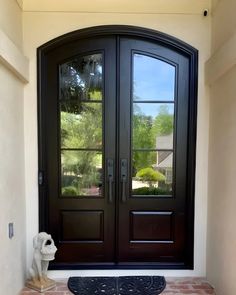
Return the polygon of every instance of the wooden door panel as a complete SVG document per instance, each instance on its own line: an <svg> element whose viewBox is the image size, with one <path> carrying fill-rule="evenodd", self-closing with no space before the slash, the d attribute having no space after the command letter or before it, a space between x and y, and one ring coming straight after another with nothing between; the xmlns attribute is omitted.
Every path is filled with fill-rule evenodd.
<svg viewBox="0 0 236 295"><path fill-rule="evenodd" d="M63 243L59 244L59 250L57 256L57 265L64 264L79 265L84 266L96 263L107 263L111 262L111 256L109 253L109 248L104 245L106 244L102 243L92 243L94 242L88 243L79 242L77 243Z"/></svg>
<svg viewBox="0 0 236 295"><path fill-rule="evenodd" d="M130 242L133 243L174 243L173 239L174 237L173 232L174 219L173 212L157 211L130 211Z"/></svg>
<svg viewBox="0 0 236 295"><path fill-rule="evenodd" d="M62 241L69 241L73 240L74 241L87 242L92 241L95 243L103 242L104 238L104 211L93 211L89 210L85 211L80 210L78 211L61 211L62 229Z"/></svg>
<svg viewBox="0 0 236 295"><path fill-rule="evenodd" d="M116 115L115 109L116 105L114 98L116 79L115 63L116 49L115 37L108 37L92 40L81 40L55 49L47 55L46 81L47 87L46 98L42 106L45 115L46 133L47 181L48 187L47 194L49 210L49 216L48 229L55 239L58 250L56 256L56 263L69 262L79 263L110 262L114 261L115 253L115 204L109 200L110 196L115 200L114 191L115 187L113 178L112 183L108 182L107 159L115 159L115 150L111 147L115 146L116 134L109 129L114 128ZM91 80L96 75L97 71L102 74L96 79ZM100 123L102 130L102 136L98 127ZM90 179L91 175L97 181ZM113 121L108 117L112 115ZM99 89L95 83L99 83ZM92 120L86 123L88 118Z"/></svg>
<svg viewBox="0 0 236 295"><path fill-rule="evenodd" d="M186 175L185 167L188 148L187 144L189 89L186 83L189 78L189 65L186 57L159 44L155 44L151 42L123 37L120 41L120 56L122 77L120 81L120 108L124 110L120 115L120 159L127 159L127 170L128 180L125 184L126 197L124 202L120 195L119 214L119 260L123 262L154 262L159 263L163 261L182 263L185 259L187 234L185 223L187 212L186 202L187 198ZM148 137L147 124L153 126L161 116L159 111L153 112L163 107L171 109L171 113L166 111L165 115L173 122L173 126L161 134L157 133L156 138L144 141L144 137ZM170 184L164 184L166 177L157 181L152 180L147 184L148 179L144 180L137 177L148 169L158 177L158 173L164 173L168 167L172 172ZM146 131L141 137L140 126L135 126L137 119ZM168 80L164 81L162 75L169 71ZM133 186L142 186L142 190L138 189L133 190ZM150 127L151 134L155 127ZM135 69L141 72L135 74ZM136 167L141 170L139 174ZM154 181L156 186L150 182ZM143 65L141 60L143 57ZM122 230L126 227L126 231Z"/></svg>

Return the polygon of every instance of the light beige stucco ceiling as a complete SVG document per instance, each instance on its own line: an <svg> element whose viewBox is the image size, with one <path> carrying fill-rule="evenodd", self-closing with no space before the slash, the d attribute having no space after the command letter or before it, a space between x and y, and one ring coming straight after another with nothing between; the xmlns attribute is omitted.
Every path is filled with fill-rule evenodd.
<svg viewBox="0 0 236 295"><path fill-rule="evenodd" d="M211 5L211 0L89 0L91 1L85 0L16 0L21 6L23 3L23 11L46 11L69 12L91 12L89 13L97 12L110 13L114 12L119 13L156 13L191 14L201 14L204 9L209 9Z"/></svg>

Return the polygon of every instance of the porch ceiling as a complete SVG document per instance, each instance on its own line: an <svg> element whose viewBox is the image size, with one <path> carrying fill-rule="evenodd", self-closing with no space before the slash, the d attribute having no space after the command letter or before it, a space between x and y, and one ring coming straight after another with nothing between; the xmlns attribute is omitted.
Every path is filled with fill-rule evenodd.
<svg viewBox="0 0 236 295"><path fill-rule="evenodd" d="M152 14L157 13L166 14L164 13L173 14L201 14L204 9L209 9L210 7L211 0L150 0L146 1L142 0L89 0L44 0L17 0L18 2L23 3L23 11L43 11L47 12L51 11L62 12L71 12L108 13L113 13L111 12L120 13L150 13Z"/></svg>

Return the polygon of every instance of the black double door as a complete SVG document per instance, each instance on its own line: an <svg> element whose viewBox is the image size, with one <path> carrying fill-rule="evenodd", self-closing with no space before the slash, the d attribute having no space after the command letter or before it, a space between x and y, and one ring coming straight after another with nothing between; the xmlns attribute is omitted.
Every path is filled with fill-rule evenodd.
<svg viewBox="0 0 236 295"><path fill-rule="evenodd" d="M44 219L44 228L52 234L58 248L55 265L94 266L118 266L122 267L135 265L167 267L183 267L189 254L188 219L187 174L189 89L189 60L183 53L160 43L142 38L116 34L77 40L63 44L47 52L43 66L44 72L42 79L41 89L44 99L40 102L41 138L43 142L41 153L45 181L41 188L44 195L43 206L47 208Z"/></svg>

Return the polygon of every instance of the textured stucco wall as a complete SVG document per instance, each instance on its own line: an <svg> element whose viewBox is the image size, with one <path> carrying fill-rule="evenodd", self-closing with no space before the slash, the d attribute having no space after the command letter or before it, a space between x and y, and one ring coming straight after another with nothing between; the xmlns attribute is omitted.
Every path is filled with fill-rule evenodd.
<svg viewBox="0 0 236 295"><path fill-rule="evenodd" d="M0 242L1 240L0 251L1 273L0 280L1 294L16 295L23 286L25 277L26 259L26 233L25 214L24 173L24 148L23 95L23 84L15 75L0 62L0 164ZM22 13L20 8L15 0L0 0L0 29L19 49L22 48ZM8 225L9 221L14 223L15 236L11 239L8 238Z"/></svg>
<svg viewBox="0 0 236 295"><path fill-rule="evenodd" d="M236 71L235 62L236 58L235 49L236 20L235 16L236 4L235 0L219 0L213 2L214 6L212 22L212 52L215 63L218 63L217 57L224 68L224 61L231 55L231 64L227 64L227 68L220 77L212 83L210 91L210 128L209 151L209 191L207 245L207 276L211 283L215 286L217 294L228 295L236 294L236 270L235 272L236 258L235 252L236 248L236 216L235 212L236 204L235 189L236 167L236 100L235 96L236 90ZM228 48L230 43L232 49ZM224 56L226 51L228 56Z"/></svg>

